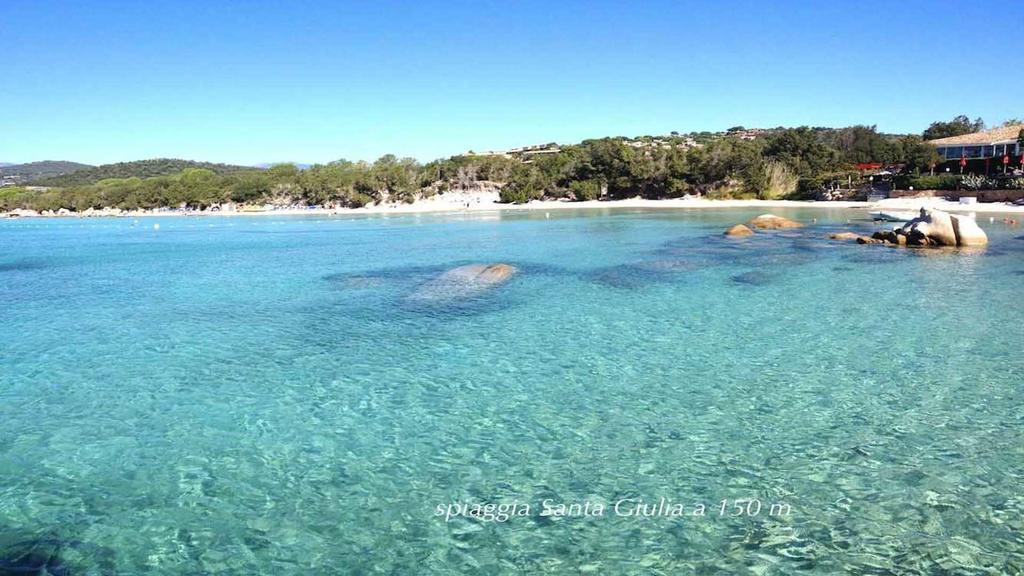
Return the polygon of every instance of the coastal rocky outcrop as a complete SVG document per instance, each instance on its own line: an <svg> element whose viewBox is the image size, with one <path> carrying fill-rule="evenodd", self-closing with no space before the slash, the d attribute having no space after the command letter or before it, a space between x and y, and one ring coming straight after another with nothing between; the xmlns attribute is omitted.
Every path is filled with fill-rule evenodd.
<svg viewBox="0 0 1024 576"><path fill-rule="evenodd" d="M26 209L16 209L10 211L6 213L6 217L11 218L18 218L39 217L40 213L34 210Z"/></svg>
<svg viewBox="0 0 1024 576"><path fill-rule="evenodd" d="M407 298L410 303L429 305L439 305L452 304L478 295L489 289L500 285L511 279L519 271L516 267L504 263L472 264L457 267L447 271L422 285Z"/></svg>
<svg viewBox="0 0 1024 576"><path fill-rule="evenodd" d="M739 237L749 236L754 234L754 231L747 226L742 224L736 224L725 231L724 234L726 236Z"/></svg>
<svg viewBox="0 0 1024 576"><path fill-rule="evenodd" d="M763 214L752 219L746 223L747 227L754 229L773 230L799 228L804 225L799 222L771 214Z"/></svg>
<svg viewBox="0 0 1024 576"><path fill-rule="evenodd" d="M986 234L972 217L950 213L939 210L922 208L919 216L902 226L889 230L876 231L870 237L847 231L828 234L828 238L834 240L855 241L861 244L885 244L899 246L934 246L957 247L974 247L987 245L988 239Z"/></svg>
<svg viewBox="0 0 1024 576"><path fill-rule="evenodd" d="M899 228L875 232L870 239L861 237L856 240L861 243L885 243L903 246L927 246L968 247L985 246L988 242L987 236L973 218L963 215L952 214L939 210L922 208L918 217Z"/></svg>

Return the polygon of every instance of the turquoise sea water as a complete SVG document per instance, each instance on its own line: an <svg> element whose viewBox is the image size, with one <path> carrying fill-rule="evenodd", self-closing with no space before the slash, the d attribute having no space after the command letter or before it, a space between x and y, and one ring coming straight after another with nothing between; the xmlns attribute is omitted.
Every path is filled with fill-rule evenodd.
<svg viewBox="0 0 1024 576"><path fill-rule="evenodd" d="M957 254L830 242L821 238L834 229L873 230L855 211L778 211L809 223L806 229L733 241L720 231L757 213L745 210L621 212L343 218L266 217L0 221L0 574L1015 574L1024 572L1024 310L1024 231L981 219L992 241L985 251ZM446 269L473 262L508 262L521 270L510 282L468 300L424 305L409 296ZM529 513L505 521L435 514L453 503L529 504ZM660 502L684 504L686 516L616 517L613 503ZM542 501L608 506L603 516L559 517L544 513ZM736 499L757 499L759 514L730 516Z"/></svg>

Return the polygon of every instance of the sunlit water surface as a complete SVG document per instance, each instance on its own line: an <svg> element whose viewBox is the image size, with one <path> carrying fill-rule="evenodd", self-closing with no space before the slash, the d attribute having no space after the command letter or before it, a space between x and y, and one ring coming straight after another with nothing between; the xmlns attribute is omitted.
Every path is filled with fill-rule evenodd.
<svg viewBox="0 0 1024 576"><path fill-rule="evenodd" d="M0 221L0 574L535 574L1008 574L1024 572L1024 310L1024 231L980 218L993 241L987 250L966 255L824 241L829 230L874 228L857 211L781 211L810 225L801 231L727 240L720 231L755 211L625 211L339 218L238 217ZM508 262L521 270L510 282L468 300L424 306L408 296L446 269L473 262ZM551 517L540 503L656 501L663 497L687 507L684 517ZM437 506L454 502L530 504L530 513L502 522L436 516ZM764 503L759 515L720 516L718 505L747 497ZM704 517L689 515L699 502L710 508ZM791 512L772 515L770 506L785 504Z"/></svg>

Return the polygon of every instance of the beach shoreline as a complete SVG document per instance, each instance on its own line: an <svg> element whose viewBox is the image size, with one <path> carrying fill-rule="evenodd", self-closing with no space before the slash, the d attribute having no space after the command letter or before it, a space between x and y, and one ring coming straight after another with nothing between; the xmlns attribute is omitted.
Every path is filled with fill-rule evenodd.
<svg viewBox="0 0 1024 576"><path fill-rule="evenodd" d="M0 214L0 219L12 218L169 217L206 216L285 216L296 215L319 216L350 215L475 213L482 212L514 212L609 209L716 209L739 208L788 209L858 209L866 211L905 211L925 208L964 213L1024 214L1024 206L1002 203L987 203L965 204L936 197L894 198L872 202L854 201L755 200L667 199L654 200L637 197L617 200L570 201L556 200L537 200L522 204L508 204L500 203L496 192L445 193L413 203L382 204L356 208L326 208L266 207L259 209L221 210L190 210L166 209L123 211L110 208L83 212L37 213L19 210Z"/></svg>

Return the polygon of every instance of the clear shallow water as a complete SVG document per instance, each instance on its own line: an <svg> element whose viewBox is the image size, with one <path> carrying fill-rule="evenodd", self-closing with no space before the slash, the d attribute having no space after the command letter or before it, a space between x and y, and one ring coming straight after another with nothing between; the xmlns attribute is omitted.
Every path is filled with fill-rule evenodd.
<svg viewBox="0 0 1024 576"><path fill-rule="evenodd" d="M777 212L817 223L801 231L730 241L719 233L757 212L609 212L342 219L276 218L2 221L0 229L0 575L45 566L54 574L348 573L921 574L996 574L1024 572L1024 391L1023 231L982 221L993 243L982 253L954 255L823 241L834 228L872 229L870 222L844 224L855 212ZM470 262L510 262L522 269L512 282L454 306L419 306L408 296L442 271ZM603 503L664 497L687 507L683 518L554 518L542 515L541 501ZM434 515L438 503L529 503L530 515L499 523ZM720 501L756 497L767 509L756 517L718 517ZM792 507L787 516L767 514L773 502ZM710 507L706 517L689 516L698 501Z"/></svg>

